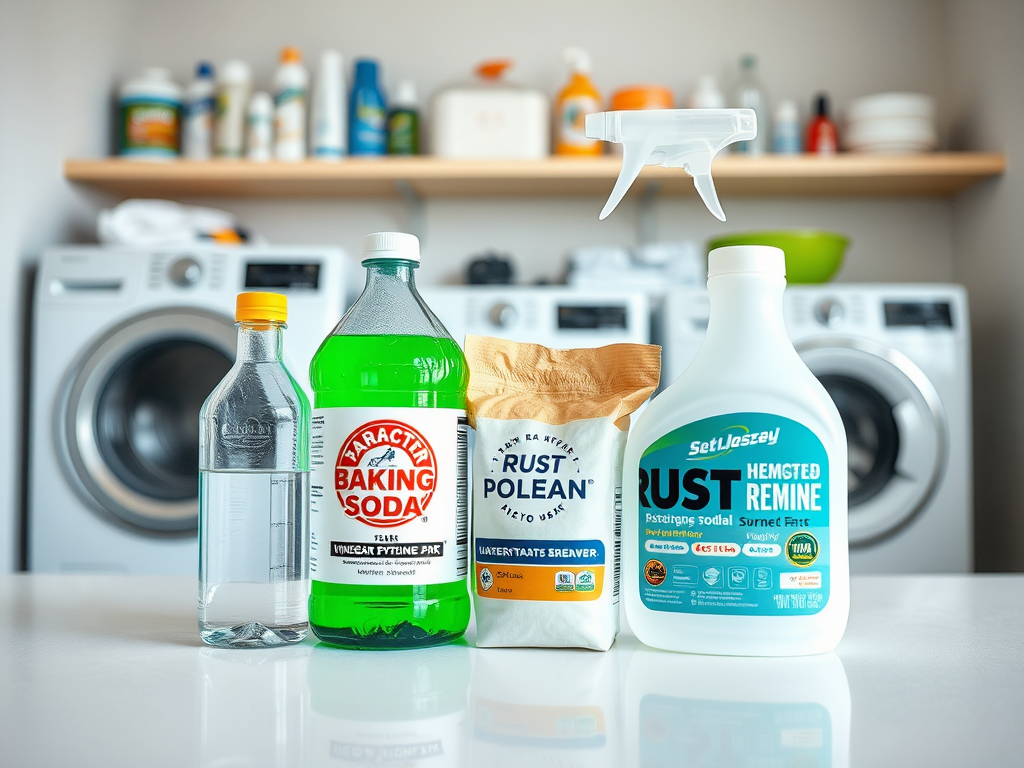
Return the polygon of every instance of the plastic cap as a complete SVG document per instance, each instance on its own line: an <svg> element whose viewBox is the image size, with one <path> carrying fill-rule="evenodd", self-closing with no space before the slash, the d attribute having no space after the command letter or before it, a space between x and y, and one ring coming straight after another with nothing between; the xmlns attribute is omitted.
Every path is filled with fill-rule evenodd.
<svg viewBox="0 0 1024 768"><path fill-rule="evenodd" d="M237 322L273 322L286 323L288 315L287 310L287 297L281 294L266 292L247 292L237 295L235 318Z"/></svg>
<svg viewBox="0 0 1024 768"><path fill-rule="evenodd" d="M719 275L745 273L754 273L785 278L786 272L785 255L783 250L772 246L752 245L739 245L716 248L710 252L708 258L708 279Z"/></svg>
<svg viewBox="0 0 1024 768"><path fill-rule="evenodd" d="M379 232L367 235L363 239L363 251L362 260L379 259L398 259L414 261L418 263L420 259L420 252L419 239L414 235L398 232Z"/></svg>
<svg viewBox="0 0 1024 768"><path fill-rule="evenodd" d="M362 58L356 60L354 64L355 68L355 73L356 79L364 80L363 79L375 81L377 77L377 72L378 66L377 61L373 59Z"/></svg>
<svg viewBox="0 0 1024 768"><path fill-rule="evenodd" d="M212 78L214 75L214 67L210 62L204 61L197 62L196 71L196 78Z"/></svg>
<svg viewBox="0 0 1024 768"><path fill-rule="evenodd" d="M253 93L248 106L248 114L255 116L264 116L272 119L274 108L273 100L269 93L262 91L258 91Z"/></svg>
<svg viewBox="0 0 1024 768"><path fill-rule="evenodd" d="M673 104L673 95L671 90L661 86L652 85L648 86L633 86L616 91L611 97L610 108L613 111L652 109L670 109Z"/></svg>
<svg viewBox="0 0 1024 768"><path fill-rule="evenodd" d="M401 80L397 86L395 96L391 104L396 107L406 107L411 108L417 106L417 96L415 84L412 80Z"/></svg>
<svg viewBox="0 0 1024 768"><path fill-rule="evenodd" d="M301 63L302 59L301 52L297 47L287 46L281 49L280 56L280 62L284 64L291 63Z"/></svg>
<svg viewBox="0 0 1024 768"><path fill-rule="evenodd" d="M234 84L248 83L251 79L250 68L246 62L239 60L228 60L221 68L221 73L220 78L222 82Z"/></svg>
<svg viewBox="0 0 1024 768"><path fill-rule="evenodd" d="M562 55L563 59L573 72L577 73L588 74L591 72L591 59L589 53L584 49L575 47L565 48Z"/></svg>
<svg viewBox="0 0 1024 768"><path fill-rule="evenodd" d="M481 62L475 70L477 75L485 80L496 80L502 77L505 71L512 66L513 62L511 59L494 59Z"/></svg>
<svg viewBox="0 0 1024 768"><path fill-rule="evenodd" d="M826 94L823 93L816 96L816 115L823 117L827 117L829 112L828 98Z"/></svg>
<svg viewBox="0 0 1024 768"><path fill-rule="evenodd" d="M796 103L792 100L782 100L777 106L775 112L775 121L779 123L793 123L799 121L799 111Z"/></svg>

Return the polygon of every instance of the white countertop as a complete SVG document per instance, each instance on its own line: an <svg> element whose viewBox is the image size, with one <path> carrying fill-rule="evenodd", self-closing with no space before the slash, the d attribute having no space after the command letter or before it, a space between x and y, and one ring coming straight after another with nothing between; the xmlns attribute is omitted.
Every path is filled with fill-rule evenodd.
<svg viewBox="0 0 1024 768"><path fill-rule="evenodd" d="M911 766L1022 765L1020 735L1024 706L1024 576L922 577L865 577L853 579L851 624L837 654L802 659L764 660L688 656L648 650L625 630L610 652L475 648L469 643L419 651L359 652L317 647L313 641L278 650L221 650L202 646L195 627L196 581L147 577L15 575L0 577L0 764L12 766L419 766L782 766Z"/></svg>

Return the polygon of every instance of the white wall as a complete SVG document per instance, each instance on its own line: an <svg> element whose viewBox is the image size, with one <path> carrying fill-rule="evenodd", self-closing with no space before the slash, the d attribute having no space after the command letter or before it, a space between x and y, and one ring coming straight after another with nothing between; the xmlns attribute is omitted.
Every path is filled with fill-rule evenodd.
<svg viewBox="0 0 1024 768"><path fill-rule="evenodd" d="M1000 179L988 181L960 195L953 204L954 275L969 288L972 304L975 404L976 546L978 565L985 570L1024 570L1024 488L1019 480L1024 469L1024 448L1019 437L1024 428L1024 233L1021 223L1024 207L1024 88L1024 3L1008 0L952 0L948 3L950 111L956 127L955 138L962 146L1005 152L1009 171Z"/></svg>
<svg viewBox="0 0 1024 768"><path fill-rule="evenodd" d="M596 83L606 92L634 82L661 82L675 89L679 101L702 73L730 73L740 53L756 52L772 98L795 98L806 108L817 89L828 89L840 106L854 96L900 88L930 93L946 106L946 5L928 0L720 0L714 3L673 0L611 0L498 3L451 0L362 3L327 0L240 0L155 2L123 0L0 0L0 89L6 104L0 129L0 295L7 319L0 337L0 408L20 414L21 277L44 245L89 237L96 207L113 201L67 185L61 178L61 161L68 156L99 156L108 149L110 97L116 81L147 65L167 65L185 82L196 59L245 58L252 64L259 84L267 88L280 45L299 45L310 60L329 45L349 56L374 55L383 61L385 86L412 76L425 96L444 84L465 78L477 61L490 56L515 57L514 79L553 93L566 76L558 54L565 45L583 45L593 53ZM954 275L950 201L939 199L723 199L730 221L721 226L690 196L657 202L659 233L666 239L703 239L718 232L772 226L818 226L844 231L853 238L842 280L950 280ZM439 201L427 203L424 282L453 281L470 255L488 247L513 253L523 279L558 276L562 254L572 246L605 242L631 244L636 239L636 205L627 201L607 222L597 223L600 199ZM407 225L407 211L401 202L321 200L208 200L237 213L245 223L277 242L329 242L355 251L364 232ZM20 448L15 423L0 438L0 571L11 566Z"/></svg>

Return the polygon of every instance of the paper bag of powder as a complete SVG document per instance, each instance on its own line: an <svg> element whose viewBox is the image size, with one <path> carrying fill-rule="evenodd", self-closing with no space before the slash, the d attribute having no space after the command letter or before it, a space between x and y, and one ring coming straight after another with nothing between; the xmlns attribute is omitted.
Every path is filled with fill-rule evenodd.
<svg viewBox="0 0 1024 768"><path fill-rule="evenodd" d="M622 458L631 414L645 402L659 382L660 347L622 343L595 349L560 350L486 337L466 336L466 355L470 368L468 419L477 432L473 460L473 546L475 573L474 599L479 646L580 647L606 651L612 644L619 628L619 580Z"/></svg>

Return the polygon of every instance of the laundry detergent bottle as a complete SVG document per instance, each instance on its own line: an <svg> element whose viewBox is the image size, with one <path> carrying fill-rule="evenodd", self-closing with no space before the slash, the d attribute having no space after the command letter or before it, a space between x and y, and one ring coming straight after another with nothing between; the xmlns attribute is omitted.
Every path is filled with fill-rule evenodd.
<svg viewBox="0 0 1024 768"><path fill-rule="evenodd" d="M782 656L822 653L832 650L844 635L849 609L847 514L847 444L841 417L826 391L802 361L787 336L783 318L785 259L782 250L764 246L736 246L716 249L709 254L708 289L712 306L705 340L689 369L648 406L629 436L624 460L622 542L626 615L631 629L644 644L668 650L721 655Z"/></svg>

